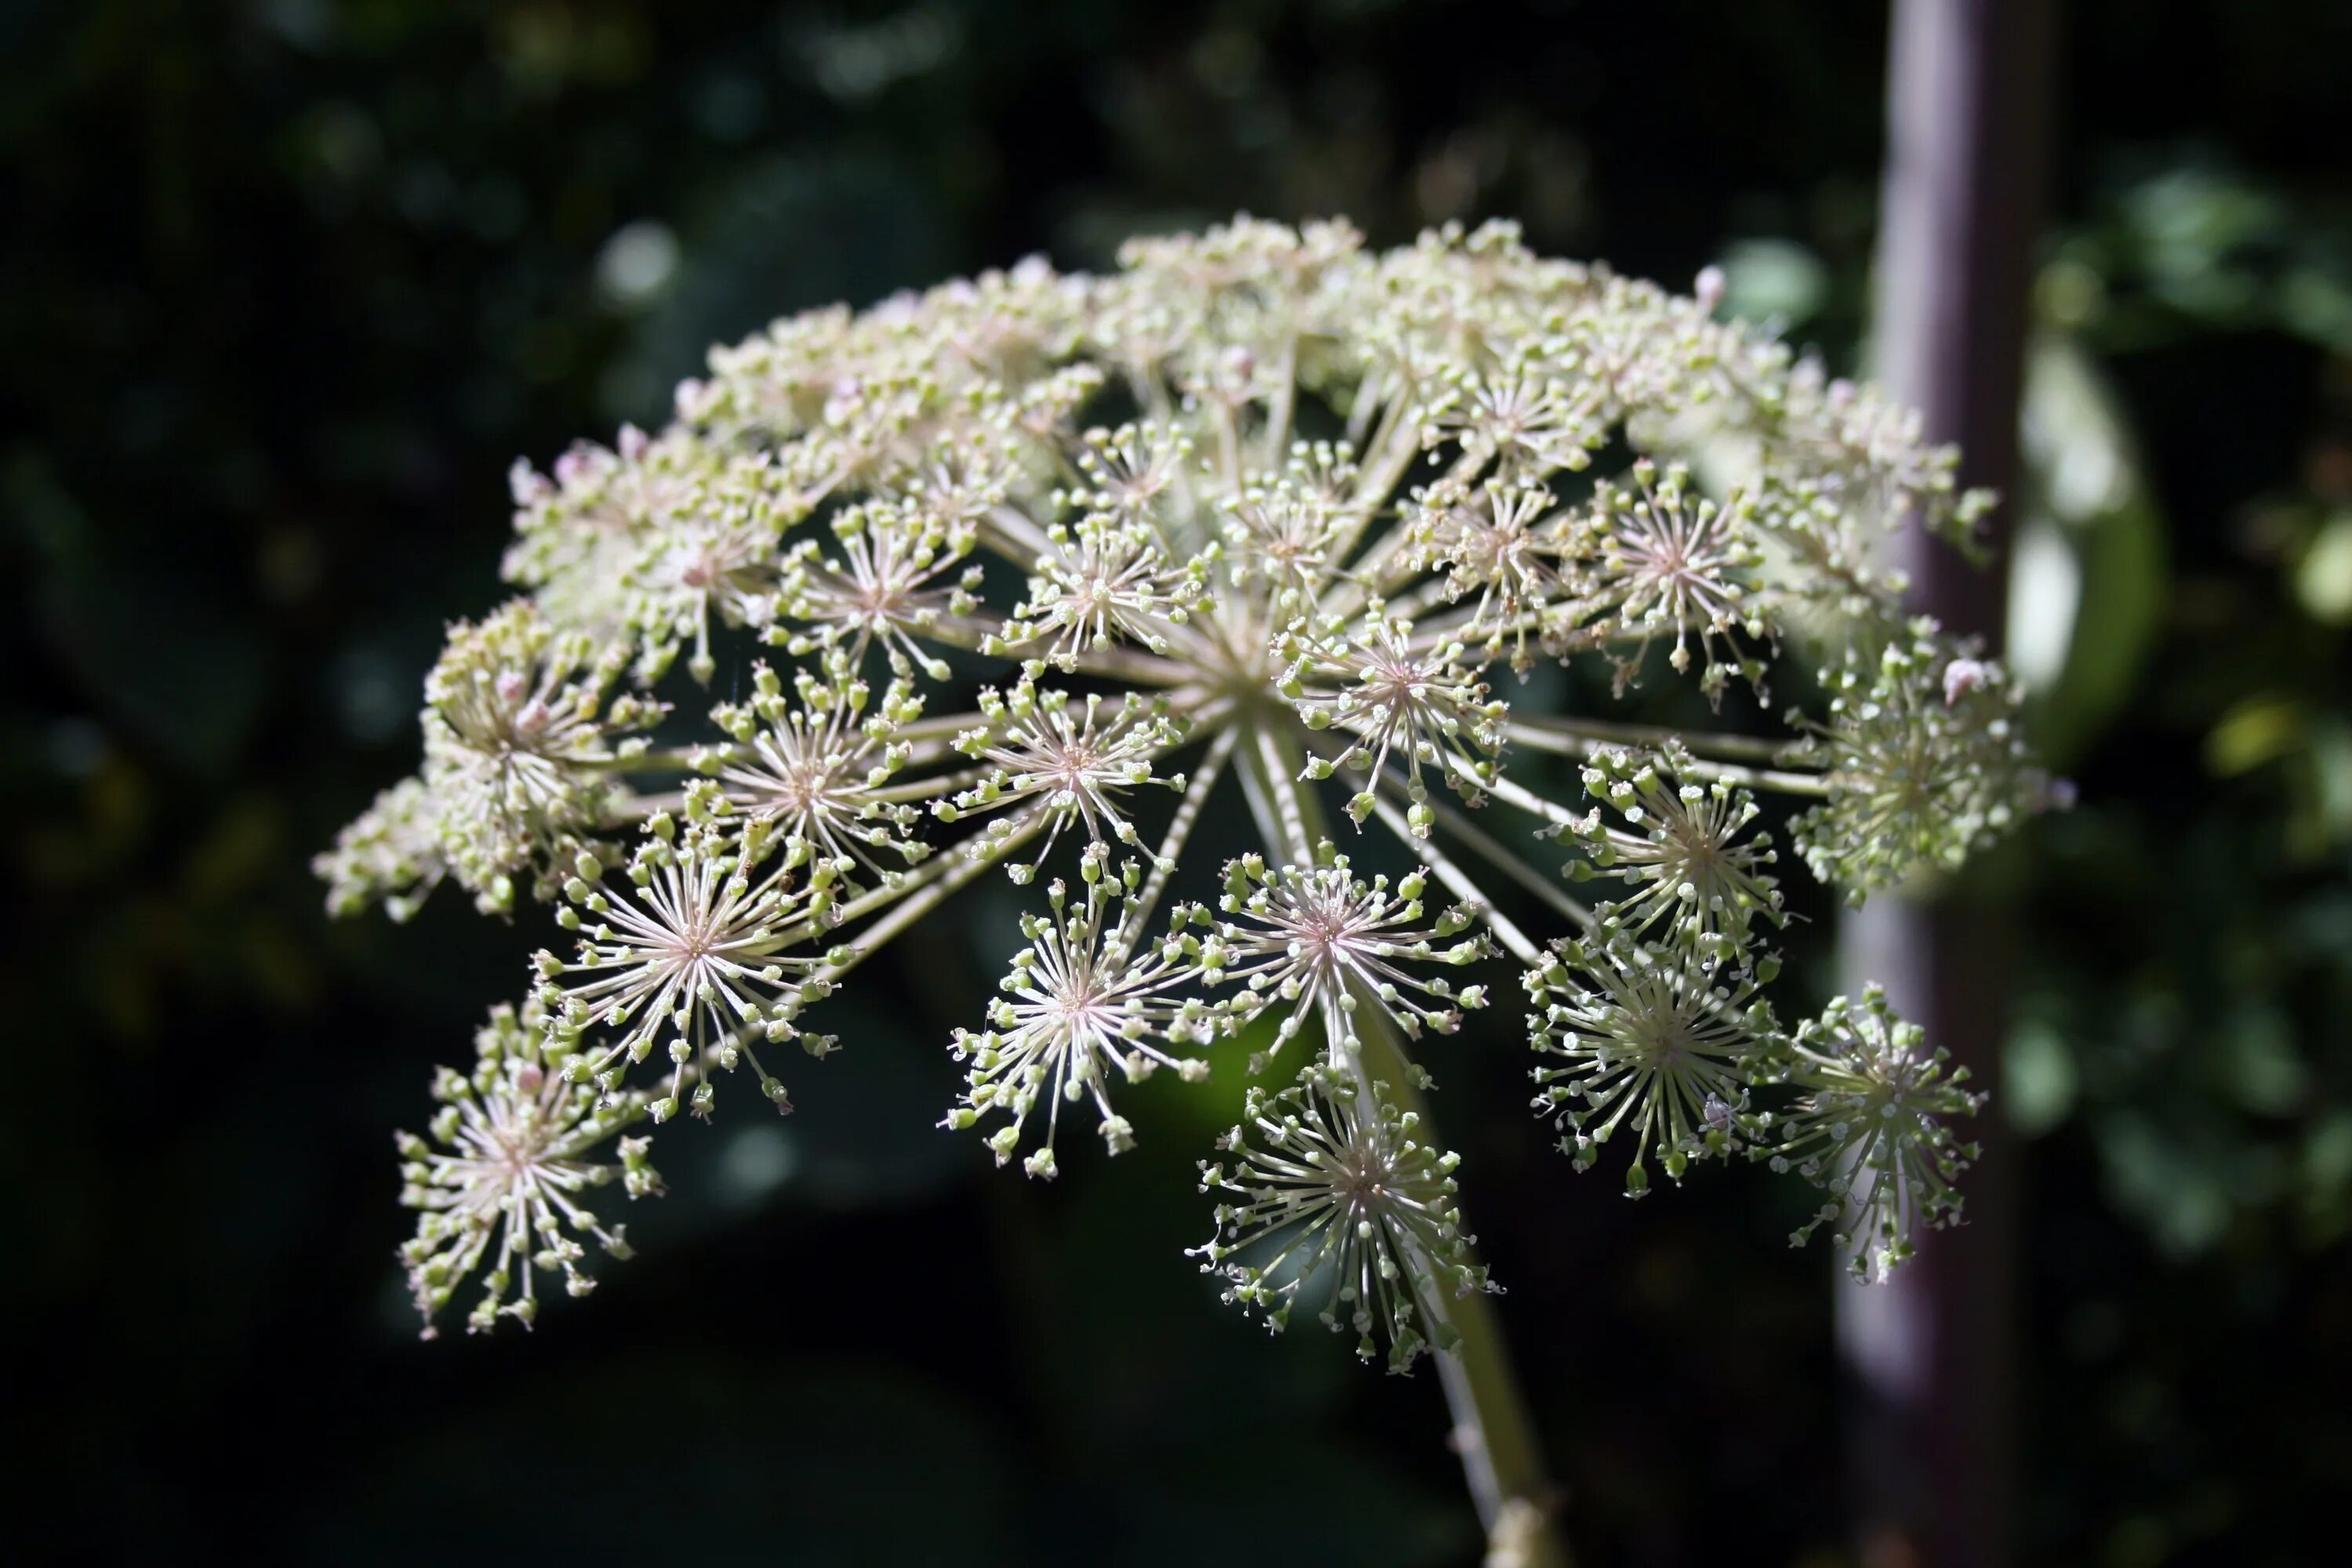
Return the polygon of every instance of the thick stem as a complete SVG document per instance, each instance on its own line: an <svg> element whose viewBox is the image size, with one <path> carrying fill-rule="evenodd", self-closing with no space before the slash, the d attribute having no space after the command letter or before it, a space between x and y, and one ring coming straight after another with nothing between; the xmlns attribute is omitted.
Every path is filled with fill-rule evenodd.
<svg viewBox="0 0 2352 1568"><path fill-rule="evenodd" d="M1896 0L1888 56L1888 139L1878 277L1875 368L1893 393L1920 407L1927 439L1960 443L1963 483L2013 489L2030 258L2046 158L2051 6L2047 0ZM2014 1560L2016 1201L2011 1152L1998 1120L1987 1119L1984 1156L1969 1177L1967 1226L1922 1237L1916 1257L1881 1286L1839 1285L1839 1342L1851 1393L1849 1453L1856 1502L1855 1533L1862 1560L1974 1568ZM1998 1068L2013 915L1963 881L1938 900L1884 894L1846 921L1842 939L1849 978L1882 980L1897 1006L1984 1081ZM1901 537L1913 607L1937 616L1951 630L1999 635L2004 574L1977 572L1912 529Z"/></svg>
<svg viewBox="0 0 2352 1568"><path fill-rule="evenodd" d="M1570 1559L1553 1519L1558 1495L1545 1469L1533 1422L1522 1398L1490 1295L1479 1290L1455 1299L1432 1289L1423 1298L1424 1309L1450 1324L1458 1337L1453 1350L1434 1352L1454 1426L1451 1436L1488 1536L1488 1568L1567 1568ZM1360 997L1354 1018L1366 1074L1387 1085L1389 1097L1399 1110L1417 1114L1424 1130L1434 1125L1396 1033L1371 997Z"/></svg>
<svg viewBox="0 0 2352 1568"><path fill-rule="evenodd" d="M1517 1386L1490 1298L1482 1292L1450 1300L1433 1291L1423 1295L1423 1309L1450 1323L1459 1339L1452 1350L1434 1352L1453 1423L1451 1443L1459 1455L1488 1541L1487 1568L1567 1568L1570 1557L1552 1519L1558 1493L1546 1473L1532 1421ZM1237 749L1236 764L1269 847L1307 854L1324 831L1319 802L1311 790L1297 789L1293 782L1303 755L1297 735L1268 726ZM1397 1109L1417 1114L1423 1129L1434 1129L1411 1062L1375 998L1360 995L1353 1018L1364 1075L1383 1083Z"/></svg>

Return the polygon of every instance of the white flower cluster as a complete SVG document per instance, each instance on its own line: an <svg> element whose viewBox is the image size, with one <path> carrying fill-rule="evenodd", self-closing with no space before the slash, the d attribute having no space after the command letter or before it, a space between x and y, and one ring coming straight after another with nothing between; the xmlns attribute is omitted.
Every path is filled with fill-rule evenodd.
<svg viewBox="0 0 2352 1568"><path fill-rule="evenodd" d="M947 1125L982 1128L997 1159L1050 1177L1062 1111L1084 1110L1113 1154L1135 1140L1119 1103L1158 1071L1196 1081L1240 1035L1253 1072L1302 1044L1288 1088L1255 1092L1205 1183L1226 1197L1204 1263L1278 1324L1299 1295L1400 1367L1447 1337L1448 1295L1485 1286L1454 1206L1454 1159L1431 1145L1410 1047L1487 1003L1480 968L1507 954L1525 971L1539 1099L1580 1168L1621 1131L1637 1144L1628 1186L1741 1149L1822 1183L1874 1270L1958 1205L1949 1184L1966 1152L1934 1119L1973 1107L1875 1000L1783 1033L1764 999L1783 908L1763 797L1792 798L1797 859L1853 896L1962 858L2040 803L2002 670L1900 608L1901 584L1873 564L1881 535L1906 525L1964 532L1983 500L1954 492L1951 457L1873 390L1832 381L1700 300L1530 254L1505 224L1372 254L1347 225L1241 222L1203 234L1133 242L1111 277L1062 276L1038 261L875 306L801 315L714 356L667 428L515 471L514 602L453 634L425 690L424 772L386 793L319 862L339 911L382 902L398 918L445 879L499 914L537 899L578 942L538 955L524 1014L503 1013L475 1077L444 1079L443 1154L410 1145L412 1200L427 1212L410 1260L428 1313L467 1273L488 1270L487 1325L550 1266L578 1282L572 1229L617 1246L573 1195L604 1178L584 1153L632 1118L711 1113L718 1078L748 1064L770 1103L791 1108L771 1047L833 1047L801 1021L867 956L982 874L1036 888L1001 996L950 1044L969 1082ZM1708 723L1657 730L1524 700L1542 662L1590 666L1618 694L1687 683ZM1783 657L1822 672L1827 701L1768 734L1767 676ZM1496 908L1490 878L1559 921L1549 946ZM1194 902L1174 896L1195 842L1228 859Z"/></svg>

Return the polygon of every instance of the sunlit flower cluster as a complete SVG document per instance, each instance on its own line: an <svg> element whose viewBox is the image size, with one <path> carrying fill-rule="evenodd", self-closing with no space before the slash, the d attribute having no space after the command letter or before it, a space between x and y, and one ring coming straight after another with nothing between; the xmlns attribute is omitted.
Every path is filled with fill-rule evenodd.
<svg viewBox="0 0 2352 1568"><path fill-rule="evenodd" d="M1817 876L1859 900L1868 893L1922 868L1954 868L2010 829L2021 816L2048 804L2054 786L2033 766L2018 718L2019 694L1998 664L1979 658L1974 645L1943 638L1932 622L1920 619L1874 649L1853 648L1824 676L1830 697L1825 716L1790 715L1808 737L1787 754L1830 781L1829 795L1793 824L1796 845Z"/></svg>
<svg viewBox="0 0 2352 1568"><path fill-rule="evenodd" d="M1768 822L1794 809L1790 860L1853 897L1957 862L2042 804L2001 668L1904 609L1878 544L1903 525L1961 533L1980 507L1907 414L1691 298L1530 253L1499 223L1374 254L1347 225L1243 222L1129 245L1108 276L1062 275L1038 261L874 306L806 313L715 353L665 428L515 469L514 601L453 631L425 690L423 771L382 796L320 861L335 909L408 911L444 880L499 914L552 916L519 1011L499 1014L473 1075L443 1074L434 1143L406 1142L417 1298L429 1313L469 1274L488 1281L476 1327L535 1312L535 1272L584 1289L580 1237L620 1249L579 1196L602 1182L654 1190L641 1138L592 1157L628 1123L715 1113L733 1074L788 1110L787 1055L835 1047L809 1021L869 956L981 878L1008 876L1028 910L999 995L947 1045L966 1082L945 1120L1037 1178L1055 1175L1066 1110L1117 1154L1133 1146L1147 1083L1269 1074L1204 1174L1219 1204L1205 1265L1277 1327L1297 1300L1398 1369L1449 1342L1464 1294L1485 1287L1423 1106L1426 1041L1465 1028L1513 963L1524 976L1540 1110L1579 1170L1627 1143L1629 1190L1742 1151L1823 1186L1825 1217L1875 1274L1958 1208L1950 1182L1968 1154L1941 1122L1975 1106L1875 997L1783 1030L1767 1000L1786 894ZM1647 728L1625 714L1653 701L1702 723ZM1776 717L1767 683L1823 698Z"/></svg>
<svg viewBox="0 0 2352 1568"><path fill-rule="evenodd" d="M987 1140L1001 1165L1019 1148L1030 1113L1043 1097L1048 1131L1024 1166L1030 1175L1055 1174L1054 1139L1063 1104L1092 1100L1106 1144L1114 1154L1133 1146L1132 1127L1113 1110L1107 1090L1112 1071L1132 1084L1166 1067L1188 1081L1199 1081L1209 1070L1203 1058L1171 1053L1208 1045L1214 1037L1209 1008L1177 993L1198 973L1180 939L1133 952L1138 934L1124 919L1139 869L1130 861L1114 874L1106 869L1107 853L1094 846L1081 858L1083 894L1076 904L1059 879L1048 890L1049 914L1024 916L1020 931L1025 941L988 1013L990 1027L976 1036L959 1029L950 1048L971 1067L965 1104L950 1111L946 1124L964 1129L996 1112L1011 1118Z"/></svg>

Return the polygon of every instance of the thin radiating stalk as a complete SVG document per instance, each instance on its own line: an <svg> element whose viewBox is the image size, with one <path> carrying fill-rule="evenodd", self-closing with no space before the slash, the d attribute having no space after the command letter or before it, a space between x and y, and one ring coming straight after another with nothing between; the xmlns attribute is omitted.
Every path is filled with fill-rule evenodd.
<svg viewBox="0 0 2352 1568"><path fill-rule="evenodd" d="M885 945L936 905L999 864L1013 850L1026 843L1039 829L1041 823L1034 819L1030 825L1004 837L983 856L977 855L959 860L945 874L908 896L859 936L855 955L846 963L835 967L835 973L845 970Z"/></svg>
<svg viewBox="0 0 2352 1568"><path fill-rule="evenodd" d="M1592 910L1571 897L1554 880L1518 859L1511 858L1507 848L1475 826L1460 812L1442 805L1434 807L1435 826L1502 871L1509 879L1587 933L1598 929L1600 922Z"/></svg>
<svg viewBox="0 0 2352 1568"><path fill-rule="evenodd" d="M896 905L888 916L859 934L855 956L834 971L838 973L860 961L953 891L968 885L982 871L1000 864L1011 851L1035 837L1045 827L1045 814L1034 811L1018 819L1014 826L981 853L961 854L952 851L938 854L894 885L876 889L841 906L833 925L845 924L871 912ZM811 919L785 928L777 940L778 951L822 934L833 928Z"/></svg>
<svg viewBox="0 0 2352 1568"><path fill-rule="evenodd" d="M1428 802L1436 826L1503 873L1508 879L1582 930L1591 931L1598 923L1591 910L1576 901L1555 880L1549 879L1471 822L1461 811L1433 800ZM1383 776L1382 786L1392 799L1404 789L1402 781L1391 773Z"/></svg>
<svg viewBox="0 0 2352 1568"><path fill-rule="evenodd" d="M1191 777L1141 890L1132 900L1121 933L1121 943L1131 946L1162 894L1209 794L1213 788L1237 743L1238 731L1229 728L1219 734Z"/></svg>
<svg viewBox="0 0 2352 1568"><path fill-rule="evenodd" d="M1655 748L1674 743L1701 757L1769 763L1779 758L1789 748L1789 738L1721 733L1588 718L1580 715L1522 714L1515 711L1512 720L1513 731L1531 731L1570 736L1581 740L1641 748Z"/></svg>
<svg viewBox="0 0 2352 1568"><path fill-rule="evenodd" d="M1413 836L1403 816L1388 798L1376 799L1373 811L1380 821L1443 882L1475 912L1508 951L1524 963L1541 963L1541 950L1487 899L1472 878L1426 839Z"/></svg>
<svg viewBox="0 0 2352 1568"><path fill-rule="evenodd" d="M1829 796L1832 783L1825 774L1752 766L1694 758L1677 766L1676 773L1687 779L1723 783L1817 798ZM1580 737L1557 730L1512 721L1504 727L1512 742L1535 750L1575 758L1590 758L1616 742Z"/></svg>

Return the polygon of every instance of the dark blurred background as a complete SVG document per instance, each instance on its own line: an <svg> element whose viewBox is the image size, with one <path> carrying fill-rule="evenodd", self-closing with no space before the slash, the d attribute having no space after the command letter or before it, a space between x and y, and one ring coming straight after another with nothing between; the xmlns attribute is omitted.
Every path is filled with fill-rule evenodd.
<svg viewBox="0 0 2352 1568"><path fill-rule="evenodd" d="M628 1215L643 1255L525 1334L419 1345L392 1252L404 1232L390 1142L541 935L487 926L446 893L412 925L326 923L306 858L415 758L418 686L447 617L494 605L509 462L664 415L670 383L772 316L1045 253L1100 267L1124 235L1231 216L1348 213L1384 245L1447 217L1518 216L1534 245L1679 284L1720 261L1734 305L1846 368L1861 362L1881 147L1884 17L1875 5L1322 0L921 0L910 5L16 0L0 15L0 831L8 889L0 990L12 1083L0 1128L11 1470L8 1554L60 1560L1074 1563L1467 1563L1478 1552L1433 1377L1382 1379L1316 1331L1272 1342L1223 1308L1179 1250L1207 1232L1189 1162L1232 1104L1141 1095L1141 1152L1041 1190L932 1127L956 1080L940 1044L991 978L953 939L1004 909L977 899L832 1015L851 1049L796 1075L789 1122L737 1110L661 1140L672 1197ZM1996 859L2028 922L1999 1104L2025 1140L2020 1529L2031 1561L2115 1564L2332 1561L2352 1477L2352 9L2335 0L2085 0L2062 7L2056 184L2038 269L2013 622L2043 744L2084 798ZM1796 1194L1734 1172L1633 1205L1547 1152L1507 1018L1439 1047L1444 1114L1586 1563L1848 1562L1827 1258L1782 1246ZM1831 973L1824 910L1796 939L1800 989Z"/></svg>

